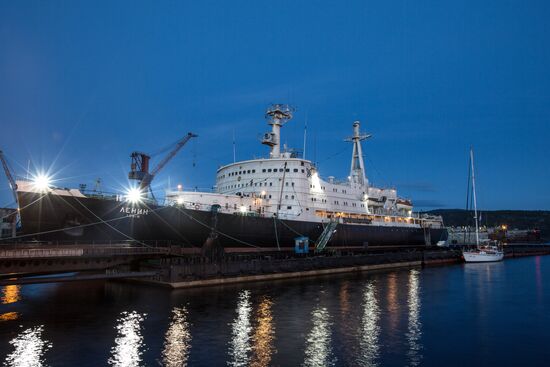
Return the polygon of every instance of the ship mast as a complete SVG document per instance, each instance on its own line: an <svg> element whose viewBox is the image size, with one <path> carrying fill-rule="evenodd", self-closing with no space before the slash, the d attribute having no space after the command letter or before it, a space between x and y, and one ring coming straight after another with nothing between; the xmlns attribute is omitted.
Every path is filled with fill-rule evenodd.
<svg viewBox="0 0 550 367"><path fill-rule="evenodd" d="M262 143L271 147L270 158L278 158L281 156L280 145L280 128L290 120L293 116L294 108L288 105L282 104L273 104L268 109L265 115L266 119L268 119L268 124L272 126L272 131L264 134L262 141Z"/></svg>
<svg viewBox="0 0 550 367"><path fill-rule="evenodd" d="M472 171L472 187L473 193L474 209L474 213L476 232L476 246L479 247L479 227L477 211L477 200L476 193L475 180L474 159L473 149L470 149L471 173Z"/></svg>
<svg viewBox="0 0 550 367"><path fill-rule="evenodd" d="M350 171L350 182L363 186L368 186L368 181L366 177L361 144L361 141L365 140L371 137L371 134L364 134L360 133L360 122L356 120L353 124L353 136L346 138L345 141L352 142L353 146L353 150Z"/></svg>

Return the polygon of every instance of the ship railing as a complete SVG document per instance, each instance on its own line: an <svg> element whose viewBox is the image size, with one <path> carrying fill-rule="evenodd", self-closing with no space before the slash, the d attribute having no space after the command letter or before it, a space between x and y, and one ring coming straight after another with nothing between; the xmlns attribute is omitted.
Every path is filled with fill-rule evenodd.
<svg viewBox="0 0 550 367"><path fill-rule="evenodd" d="M409 215L408 213L402 213L398 211L387 209L380 208L375 210L371 213L369 214L378 215L392 216L399 217L403 217L407 218L408 217L418 219L422 218L421 217L420 213L413 212Z"/></svg>

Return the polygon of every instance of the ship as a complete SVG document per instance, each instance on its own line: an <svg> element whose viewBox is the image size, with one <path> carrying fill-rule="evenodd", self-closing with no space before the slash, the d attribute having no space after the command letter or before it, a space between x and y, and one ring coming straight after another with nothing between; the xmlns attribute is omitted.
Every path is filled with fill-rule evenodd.
<svg viewBox="0 0 550 367"><path fill-rule="evenodd" d="M362 142L372 136L361 132L359 121L353 122L353 134L346 140L353 145L349 177L340 181L331 176L323 179L315 163L296 152L281 145L281 128L292 119L295 109L287 105L277 104L269 107L265 115L271 130L261 136L260 141L269 148L269 156L226 164L217 169L215 184L212 191L183 190L182 185L166 190L163 201L159 202L147 192L152 175L148 171L148 157L133 162L130 178L140 180L140 185L127 193L109 194L77 188L55 187L48 182L38 183L32 180L18 180L16 184L21 227L18 239L26 240L106 243L116 241L130 241L146 244L163 242L184 247L203 248L214 245L225 251L294 251L297 239L305 239L316 251L323 248L352 249L431 246L447 239L447 233L441 216L414 213L411 200L397 196L396 188L379 188L372 185L367 178L363 157Z"/></svg>

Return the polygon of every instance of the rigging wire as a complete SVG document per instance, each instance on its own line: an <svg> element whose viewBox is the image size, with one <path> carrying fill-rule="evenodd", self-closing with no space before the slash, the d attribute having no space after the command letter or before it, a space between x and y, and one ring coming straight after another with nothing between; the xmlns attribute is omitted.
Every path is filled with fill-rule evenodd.
<svg viewBox="0 0 550 367"><path fill-rule="evenodd" d="M24 207L23 208L19 208L19 212L20 211L39 201L47 195L45 194L43 195L37 199L28 204ZM9 214L2 217L0 217L0 219L3 219L8 217L14 214Z"/></svg>

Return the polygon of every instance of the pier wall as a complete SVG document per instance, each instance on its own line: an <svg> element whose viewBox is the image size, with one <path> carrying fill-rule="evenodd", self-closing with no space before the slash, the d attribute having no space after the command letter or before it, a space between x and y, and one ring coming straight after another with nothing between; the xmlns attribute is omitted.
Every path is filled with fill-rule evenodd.
<svg viewBox="0 0 550 367"><path fill-rule="evenodd" d="M163 259L156 264L149 263L142 265L142 270L156 270L158 275L149 279L154 283L174 288L184 288L253 281L303 277L352 272L373 271L393 268L441 264L461 261L460 252L451 250L397 252L377 254L343 255L335 254L320 256L256 256L252 255L236 256L230 256L219 261L212 261L203 257L187 257Z"/></svg>

